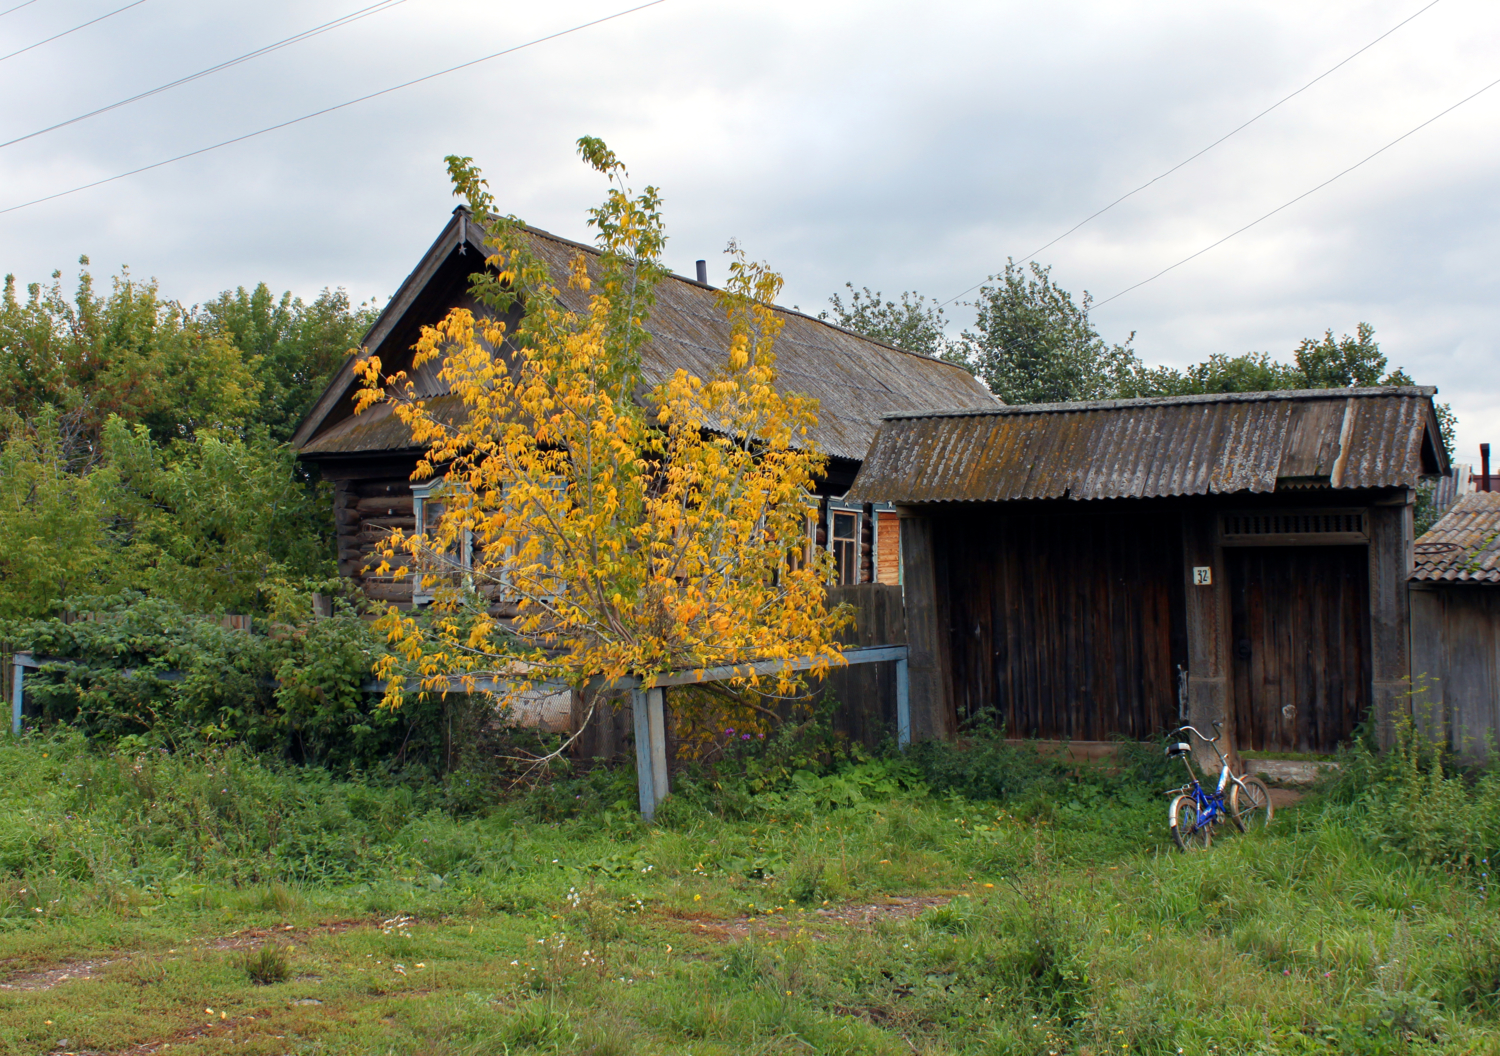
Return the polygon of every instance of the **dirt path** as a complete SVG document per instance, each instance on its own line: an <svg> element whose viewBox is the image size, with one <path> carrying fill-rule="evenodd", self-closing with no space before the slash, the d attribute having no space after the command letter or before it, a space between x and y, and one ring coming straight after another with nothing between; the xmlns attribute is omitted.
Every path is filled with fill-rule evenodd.
<svg viewBox="0 0 1500 1056"><path fill-rule="evenodd" d="M798 929L819 929L835 926L869 929L879 922L911 920L926 910L948 904L953 895L904 898L892 897L865 903L849 903L837 906L821 907L805 913L781 911L720 921L705 914L701 920L687 917L678 918L694 933L722 941L741 940L753 934L781 936Z"/></svg>
<svg viewBox="0 0 1500 1056"><path fill-rule="evenodd" d="M1280 811L1295 805L1304 797L1305 793L1290 789L1278 788L1269 788L1273 811Z"/></svg>
<svg viewBox="0 0 1500 1056"><path fill-rule="evenodd" d="M169 956L205 951L228 951L252 949L276 940L296 938L303 940L320 936L337 934L361 927L384 926L393 923L361 919L335 921L301 928L291 924L272 928L253 928L210 939L190 939L182 946L164 951L137 951L111 956L73 960L52 968L21 973L0 981L0 992L33 992L49 990L65 982L92 979L107 967L143 956Z"/></svg>

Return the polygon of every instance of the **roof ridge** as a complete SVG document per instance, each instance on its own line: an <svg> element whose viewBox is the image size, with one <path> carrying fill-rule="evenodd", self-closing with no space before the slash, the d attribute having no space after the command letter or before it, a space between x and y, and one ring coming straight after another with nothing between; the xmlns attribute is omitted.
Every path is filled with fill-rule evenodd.
<svg viewBox="0 0 1500 1056"><path fill-rule="evenodd" d="M883 415L882 420L952 417L971 417L1080 412L1098 410L1127 409L1154 406L1173 406L1199 403L1266 402L1277 400L1338 399L1354 397L1409 396L1431 397L1439 391L1435 386L1368 386L1357 387L1194 394L1170 396L1031 404L1001 404L992 408L957 409L917 412L900 412Z"/></svg>

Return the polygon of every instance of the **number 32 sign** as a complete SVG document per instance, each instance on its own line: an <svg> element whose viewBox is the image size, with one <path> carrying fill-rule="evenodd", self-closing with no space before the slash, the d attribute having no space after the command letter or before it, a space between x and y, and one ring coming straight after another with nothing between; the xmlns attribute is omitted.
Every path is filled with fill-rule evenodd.
<svg viewBox="0 0 1500 1056"><path fill-rule="evenodd" d="M1211 566L1194 566L1192 570L1193 576L1193 584L1201 586L1208 585L1212 585L1211 570Z"/></svg>

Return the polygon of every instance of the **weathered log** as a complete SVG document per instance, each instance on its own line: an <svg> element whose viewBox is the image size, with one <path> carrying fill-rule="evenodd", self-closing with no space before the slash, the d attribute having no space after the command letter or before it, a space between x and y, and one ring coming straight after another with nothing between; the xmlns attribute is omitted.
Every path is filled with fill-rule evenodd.
<svg viewBox="0 0 1500 1056"><path fill-rule="evenodd" d="M410 497L410 483L405 480L387 480L360 481L356 484L355 490L360 499L379 497L390 497L405 496Z"/></svg>
<svg viewBox="0 0 1500 1056"><path fill-rule="evenodd" d="M382 495L360 499L354 507L362 516L389 516L401 514L412 517L414 506L410 493L405 495Z"/></svg>

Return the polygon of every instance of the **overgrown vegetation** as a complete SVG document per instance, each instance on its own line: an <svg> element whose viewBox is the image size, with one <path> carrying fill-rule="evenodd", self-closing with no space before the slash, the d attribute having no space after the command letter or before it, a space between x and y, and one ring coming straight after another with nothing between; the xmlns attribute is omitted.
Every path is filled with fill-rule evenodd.
<svg viewBox="0 0 1500 1056"><path fill-rule="evenodd" d="M420 696L400 714L380 706L379 697L366 689L383 644L352 604L334 594L342 585L330 580L331 615L315 617L310 596L284 584L266 586L273 599L269 614L246 629L231 629L219 618L196 613L168 600L132 592L101 598L81 598L69 618L12 623L7 633L16 647L50 661L26 677L29 724L45 729L64 724L93 742L129 751L144 749L192 750L204 746L235 745L280 759L327 767L335 771L405 772L416 781L453 768L457 756L483 749L483 730L493 713L487 702L456 695Z"/></svg>
<svg viewBox="0 0 1500 1056"><path fill-rule="evenodd" d="M97 290L85 257L74 294L67 295L56 272L50 284L33 283L22 293L9 275L0 302L0 531L9 542L0 556L0 619L48 617L65 610L73 596L135 590L203 612L265 613L271 603L265 583L333 574L331 504L299 467L285 441L374 317L374 305L351 305L344 291L325 291L310 304L286 295L276 300L265 286L228 292L204 307L186 307L123 270L106 293Z"/></svg>
<svg viewBox="0 0 1500 1056"><path fill-rule="evenodd" d="M1110 769L1079 768L991 738L964 749L929 744L902 756L827 758L824 739L753 738L730 762L681 785L649 829L636 817L630 771L598 769L500 799L280 768L235 748L101 751L62 731L0 748L0 962L8 979L74 959L110 960L95 975L45 989L0 991L0 1047L30 1053L66 1038L74 1048L110 1051L165 1040L190 1051L709 1053L1485 1053L1500 1043L1500 922L1488 900L1488 861L1500 846L1491 775L1454 773L1409 731L1395 753L1350 752L1331 790L1286 812L1261 836L1228 836L1198 856L1170 850L1161 792L1175 782L1146 751Z"/></svg>

